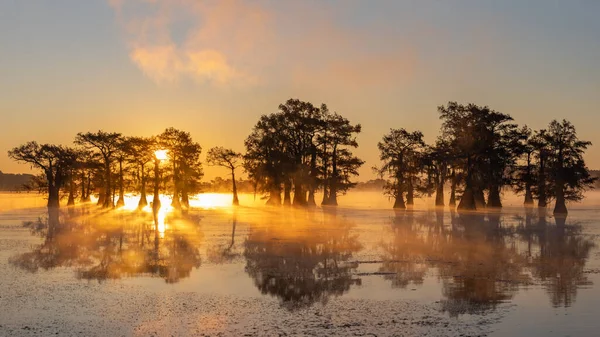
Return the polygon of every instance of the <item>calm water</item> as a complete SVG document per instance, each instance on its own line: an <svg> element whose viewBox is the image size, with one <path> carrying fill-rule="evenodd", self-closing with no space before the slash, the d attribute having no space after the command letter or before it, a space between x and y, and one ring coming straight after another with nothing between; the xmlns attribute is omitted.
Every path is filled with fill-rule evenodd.
<svg viewBox="0 0 600 337"><path fill-rule="evenodd" d="M600 255L598 245L600 211L594 194L588 203L574 208L565 220L516 206L519 199L509 199L502 213L463 214L426 208L427 200L408 211L390 211L388 200L375 193L354 194L339 200L346 206L335 209L293 210L262 207L250 196L242 196L242 207L228 208L229 195L207 195L193 202L197 206L185 215L165 209L154 217L151 212L127 209L107 212L89 204L49 215L39 197L23 195L0 195L0 283L2 287L0 325L0 335L191 335L205 333L211 335L294 335L385 335L596 336L600 323L595 313L600 304Z"/></svg>

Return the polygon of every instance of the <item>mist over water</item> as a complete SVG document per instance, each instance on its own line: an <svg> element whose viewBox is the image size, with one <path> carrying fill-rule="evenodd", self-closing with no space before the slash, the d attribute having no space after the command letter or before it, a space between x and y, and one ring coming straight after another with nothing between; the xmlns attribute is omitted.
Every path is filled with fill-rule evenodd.
<svg viewBox="0 0 600 337"><path fill-rule="evenodd" d="M325 323L334 334L345 335L353 331L381 333L403 330L411 334L511 334L517 326L539 336L560 335L569 331L591 332L598 324L585 313L597 303L600 265L598 250L598 204L600 193L588 193L585 203L570 205L572 211L567 218L555 218L520 205L520 196L506 196L504 210L461 214L432 207L433 199L419 199L413 208L402 211L391 210L392 202L379 192L351 192L339 199L340 207L307 209L263 206L265 201L250 194L240 194L240 207L232 207L230 194L200 194L192 198L189 212L177 212L170 208L168 196L161 196L163 207L156 215L149 209L136 210L137 196L128 196L124 208L107 211L93 204L61 208L57 216L47 212L43 198L36 195L2 195L0 213L2 283L15 290L2 298L13 310L0 318L3 333L22 333L21 326L70 334L77 321L71 317L78 309L105 319L90 319L86 332L130 330L125 334L218 332L229 334L274 331L302 334L317 333ZM534 308L536 314L550 317L562 312L584 325L559 317L543 326L522 315ZM63 308L58 315L43 311L31 316L38 306ZM161 319L165 309L171 313ZM117 309L110 302L121 303Z"/></svg>

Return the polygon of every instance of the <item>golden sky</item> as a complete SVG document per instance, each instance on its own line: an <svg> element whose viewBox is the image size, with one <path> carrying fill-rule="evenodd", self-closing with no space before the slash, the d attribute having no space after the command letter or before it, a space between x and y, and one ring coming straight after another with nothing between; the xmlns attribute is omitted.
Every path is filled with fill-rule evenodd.
<svg viewBox="0 0 600 337"><path fill-rule="evenodd" d="M308 1L164 0L56 0L52 1L4 1L0 3L0 105L2 128L0 135L0 170L7 172L27 172L29 167L10 162L5 151L29 140L69 144L77 132L102 129L132 135L156 135L170 125L190 132L206 151L213 146L224 146L243 151L243 141L260 115L276 111L277 105L292 97L327 106L364 126L356 153L366 161L359 180L374 178L370 168L378 163L377 142L390 128L421 129L429 142L438 134L439 122L435 107L450 100L486 105L512 115L518 123L541 129L552 119L568 118L576 125L581 138L600 144L599 125L600 51L600 24L594 15L600 11L600 3L588 1L439 1L354 0ZM592 146L586 157L591 168L600 168L600 147ZM207 178L228 173L218 169L206 168Z"/></svg>

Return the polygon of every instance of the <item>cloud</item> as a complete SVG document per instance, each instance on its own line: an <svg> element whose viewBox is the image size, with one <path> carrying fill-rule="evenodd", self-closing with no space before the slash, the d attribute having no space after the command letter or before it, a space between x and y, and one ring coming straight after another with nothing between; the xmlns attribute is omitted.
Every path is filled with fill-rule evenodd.
<svg viewBox="0 0 600 337"><path fill-rule="evenodd" d="M109 0L109 4L115 11L119 23L124 30L131 60L151 79L159 84L176 82L184 78L188 78L200 83L223 85L256 83L256 79L251 75L243 61L253 52L253 42L259 40L266 35L265 28L267 17L261 8L237 0L207 1L185 0Z"/></svg>
<svg viewBox="0 0 600 337"><path fill-rule="evenodd" d="M400 40L387 38L381 31L358 31L342 24L336 15L336 7L322 2L285 2L271 3L268 7L262 1L225 0L109 0L126 35L131 60L148 77L159 84L174 83L186 78L196 82L220 86L268 84L272 82L294 85L317 85L341 88L350 86L375 87L383 85L391 85L410 78L416 63L416 54L409 44L401 44Z"/></svg>

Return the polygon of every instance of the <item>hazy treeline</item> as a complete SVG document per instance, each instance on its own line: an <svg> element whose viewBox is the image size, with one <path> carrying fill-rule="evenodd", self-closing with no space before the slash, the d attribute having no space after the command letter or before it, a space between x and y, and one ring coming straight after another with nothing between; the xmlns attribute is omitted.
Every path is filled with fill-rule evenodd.
<svg viewBox="0 0 600 337"><path fill-rule="evenodd" d="M4 173L0 171L0 191L29 191L30 189L26 187L32 186L30 183L33 177L31 174L10 174Z"/></svg>
<svg viewBox="0 0 600 337"><path fill-rule="evenodd" d="M595 187L596 189L600 188L600 170L591 170L590 172L591 176L597 179L595 183Z"/></svg>
<svg viewBox="0 0 600 337"><path fill-rule="evenodd" d="M460 210L474 210L486 207L502 207L501 192L509 190L522 194L526 205L533 205L535 200L542 209L551 201L555 201L554 213L567 213L566 201L577 201L583 198L583 191L593 187L597 178L592 176L583 159L584 152L591 143L578 139L574 126L569 121L552 121L546 129L532 130L526 126L518 126L510 115L472 104L465 105L451 102L437 108L442 122L441 132L433 144L425 144L423 132L392 128L378 144L382 164L374 169L380 177L370 185L383 185L386 193L394 198L394 208L403 208L414 203L416 197L435 194L435 205L445 206L444 193L446 187L450 188L449 205ZM316 192L322 192L321 205L337 205L337 197L356 185L355 178L364 162L351 151L358 147L357 136L361 131L361 125L352 123L340 114L329 111L327 105L318 106L296 99L289 99L273 113L261 116L244 142L245 154L221 147L210 148L205 162L229 170L233 204L238 205L236 169L243 168L249 180L243 183L243 189L261 193L270 205L314 206ZM92 193L96 193L103 207L123 206L125 190L140 194L139 207L147 205L147 189L152 188L156 207L160 206L157 197L162 190L173 196L172 206L176 208L189 207L189 196L200 191L203 172L200 157L202 148L187 132L168 127L162 134L149 137L131 137L102 131L76 134L73 147L30 142L10 150L8 155L15 160L27 163L43 171L43 181L48 191L48 206L58 206L60 189L68 193L68 205L74 204L77 196L83 201L89 201Z"/></svg>
<svg viewBox="0 0 600 337"><path fill-rule="evenodd" d="M426 144L420 131L411 132L404 129L391 129L378 144L382 166L374 168L381 177L387 178L386 193L395 199L394 208L403 208L413 203L415 196L435 194L435 205L444 206L444 189L448 183L451 189L449 205L453 206L458 202L458 210L473 210L489 207L502 207L501 194L503 190L511 190L524 195L524 205L532 205L536 199L540 208L545 208L550 200L555 200L554 213L567 213L566 201L580 201L585 190L593 187L597 178L592 177L583 159L584 152L592 143L578 139L575 128L570 122L553 120L546 129L532 130L526 126L518 126L510 115L472 104L463 105L450 101L446 106L437 107L442 122L440 134L433 144Z"/></svg>

